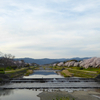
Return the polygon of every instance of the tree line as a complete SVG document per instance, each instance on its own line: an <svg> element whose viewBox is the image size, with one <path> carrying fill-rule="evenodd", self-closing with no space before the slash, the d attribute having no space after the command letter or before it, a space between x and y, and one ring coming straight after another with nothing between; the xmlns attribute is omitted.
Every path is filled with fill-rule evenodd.
<svg viewBox="0 0 100 100"><path fill-rule="evenodd" d="M8 69L14 69L24 67L29 67L29 64L25 63L24 60L18 61L19 60L15 61L14 58L16 57L10 54L3 54L1 51L0 53L0 68L3 68L5 71L8 67Z"/></svg>

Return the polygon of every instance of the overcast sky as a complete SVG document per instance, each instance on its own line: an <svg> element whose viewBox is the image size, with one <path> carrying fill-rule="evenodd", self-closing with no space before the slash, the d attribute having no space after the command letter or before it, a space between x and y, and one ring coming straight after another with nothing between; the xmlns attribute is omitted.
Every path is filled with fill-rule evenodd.
<svg viewBox="0 0 100 100"><path fill-rule="evenodd" d="M11 54L15 56L17 58L29 57L34 58L62 58L83 57L100 57L100 0L0 0L0 51L3 53Z"/></svg>

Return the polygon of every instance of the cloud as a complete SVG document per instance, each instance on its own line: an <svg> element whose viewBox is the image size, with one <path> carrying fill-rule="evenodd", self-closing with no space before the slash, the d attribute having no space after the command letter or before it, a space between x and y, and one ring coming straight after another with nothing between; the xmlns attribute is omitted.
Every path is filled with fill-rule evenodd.
<svg viewBox="0 0 100 100"><path fill-rule="evenodd" d="M3 0L4 1L0 1L0 38L1 36L0 43L0 51L6 53L11 53L17 57L26 57L24 56L35 58L61 58L65 57L66 58L78 56L80 57L89 56L100 56L99 52L100 44L100 10L99 12L100 6L100 1L98 0L86 0L82 1L76 0L46 0L39 1L33 0Z"/></svg>

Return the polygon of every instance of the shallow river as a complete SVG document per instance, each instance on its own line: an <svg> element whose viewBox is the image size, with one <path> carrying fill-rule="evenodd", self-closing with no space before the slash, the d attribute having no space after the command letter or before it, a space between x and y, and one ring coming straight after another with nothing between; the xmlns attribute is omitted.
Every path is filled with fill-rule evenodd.
<svg viewBox="0 0 100 100"><path fill-rule="evenodd" d="M69 100L73 100L73 97L76 100L100 100L100 90L77 90L77 91L73 89L72 91L72 89L60 90L49 90L51 89L40 90L40 89L38 90L34 89L36 90L29 89L31 90L25 89L8 89L6 90L0 90L0 100L51 100L55 99L56 100L56 97L58 97L58 98L62 96L66 97L70 97L71 99ZM22 78L65 78L59 75L56 75L58 74L54 71L46 70L35 70L37 71L33 71L35 72L29 76L25 76ZM33 83L31 84L35 84L37 83Z"/></svg>
<svg viewBox="0 0 100 100"><path fill-rule="evenodd" d="M35 70L34 73L28 76L24 76L23 78L65 78L62 76L57 74L56 71L52 70Z"/></svg>

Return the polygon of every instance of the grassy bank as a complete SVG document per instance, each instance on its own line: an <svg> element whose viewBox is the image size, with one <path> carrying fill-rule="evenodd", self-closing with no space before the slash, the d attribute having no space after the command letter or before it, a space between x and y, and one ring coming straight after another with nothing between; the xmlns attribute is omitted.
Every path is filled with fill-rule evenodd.
<svg viewBox="0 0 100 100"><path fill-rule="evenodd" d="M5 74L4 69L2 68L0 68L0 74Z"/></svg>
<svg viewBox="0 0 100 100"><path fill-rule="evenodd" d="M100 68L90 68L90 67L86 69L87 68L77 67L70 67L69 68L73 69L86 71L97 72L99 73L100 72ZM67 67L67 68L68 68L68 67Z"/></svg>
<svg viewBox="0 0 100 100"><path fill-rule="evenodd" d="M93 71L88 71L84 70L72 69L70 68L66 70L70 71L69 72L73 73L73 74L75 77L79 77L90 78L94 78L99 74L97 72Z"/></svg>
<svg viewBox="0 0 100 100"><path fill-rule="evenodd" d="M68 70L63 70L59 73L63 76L66 77L71 77L72 76L72 72L71 74Z"/></svg>
<svg viewBox="0 0 100 100"><path fill-rule="evenodd" d="M6 71L5 74L6 75L10 78L14 78L23 76L27 69L28 68L22 68L20 69L13 70L9 71Z"/></svg>
<svg viewBox="0 0 100 100"><path fill-rule="evenodd" d="M72 97L71 99L68 97L60 97L52 100L72 100ZM73 100L75 100L74 97Z"/></svg>
<svg viewBox="0 0 100 100"><path fill-rule="evenodd" d="M23 68L14 70L5 71L5 75L6 74L14 73L26 70L29 68Z"/></svg>
<svg viewBox="0 0 100 100"><path fill-rule="evenodd" d="M71 77L72 75L76 77L90 78L94 78L100 74L100 68L87 68L87 69L80 67L70 67L64 66L58 67L60 66L53 66L55 67L51 66L50 68L52 68L54 70L59 70L66 69L66 71L64 70L60 72L62 76L63 75L65 77ZM70 74L69 75L69 73L70 73Z"/></svg>
<svg viewBox="0 0 100 100"><path fill-rule="evenodd" d="M0 72L1 75L0 76L1 80L4 76L4 80L6 75L8 78L14 78L19 77L24 75L25 74L23 73L27 73L25 75L29 76L28 75L34 72L32 71L38 69L38 67L30 66L31 67L26 67L18 69L19 68L15 69L12 69L8 70L8 68L5 72L3 67L2 69L1 67Z"/></svg>
<svg viewBox="0 0 100 100"><path fill-rule="evenodd" d="M29 69L36 70L40 69L38 68L40 67L30 66Z"/></svg>
<svg viewBox="0 0 100 100"><path fill-rule="evenodd" d="M28 76L33 73L33 70L27 70L25 74L23 75Z"/></svg>
<svg viewBox="0 0 100 100"><path fill-rule="evenodd" d="M13 70L5 71L5 75L6 75L10 78L14 78L19 77L24 75L24 74L28 68L21 68L19 69Z"/></svg>
<svg viewBox="0 0 100 100"><path fill-rule="evenodd" d="M31 70L35 70L40 69L38 67L30 66L31 67L22 68L14 70L8 70L10 71L6 70L5 73L6 74L14 73L18 72L30 69Z"/></svg>

